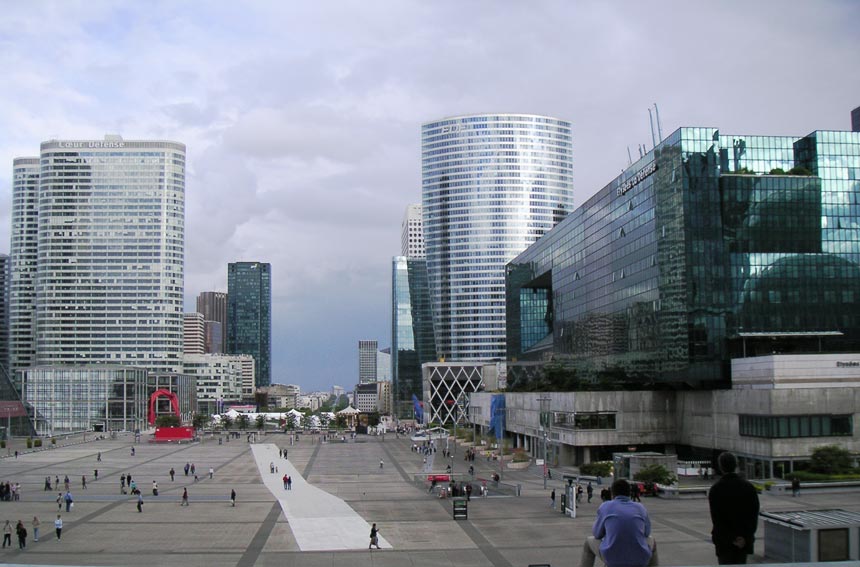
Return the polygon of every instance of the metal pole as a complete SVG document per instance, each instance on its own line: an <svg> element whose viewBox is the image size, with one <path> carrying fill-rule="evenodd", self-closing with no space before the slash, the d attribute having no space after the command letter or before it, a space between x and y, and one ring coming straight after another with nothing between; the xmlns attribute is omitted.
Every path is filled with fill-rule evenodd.
<svg viewBox="0 0 860 567"><path fill-rule="evenodd" d="M544 471L544 485L543 487L545 491L547 488L547 473L548 469L547 454L547 433L548 432L544 431L543 442L543 449Z"/></svg>

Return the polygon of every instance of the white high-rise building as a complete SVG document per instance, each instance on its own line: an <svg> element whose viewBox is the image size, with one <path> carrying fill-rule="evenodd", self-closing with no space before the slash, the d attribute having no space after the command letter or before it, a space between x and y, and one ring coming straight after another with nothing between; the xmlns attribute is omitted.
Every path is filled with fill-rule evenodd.
<svg viewBox="0 0 860 567"><path fill-rule="evenodd" d="M38 252L38 203L40 164L40 157L14 158L13 165L13 178L10 268L9 321L9 376L15 379L15 370L35 365L35 341L36 275Z"/></svg>
<svg viewBox="0 0 860 567"><path fill-rule="evenodd" d="M571 123L550 117L522 114L482 114L448 118L422 124L422 196L428 279L438 356L454 361L498 360L506 356L505 265L560 221L573 206Z"/></svg>
<svg viewBox="0 0 860 567"><path fill-rule="evenodd" d="M42 365L106 363L132 365L159 372L182 372L183 330L185 145L167 141L127 141L117 136L106 136L104 140L50 140L41 144L40 158L19 158L14 161L11 314L14 338L9 340L13 368Z"/></svg>
<svg viewBox="0 0 860 567"><path fill-rule="evenodd" d="M423 216L421 204L411 204L407 206L402 223L401 248L401 255L410 258L425 258L425 244L423 230Z"/></svg>
<svg viewBox="0 0 860 567"><path fill-rule="evenodd" d="M195 312L183 313L183 351L185 355L196 354L203 354L206 352L204 347L205 341L205 325L203 314Z"/></svg>

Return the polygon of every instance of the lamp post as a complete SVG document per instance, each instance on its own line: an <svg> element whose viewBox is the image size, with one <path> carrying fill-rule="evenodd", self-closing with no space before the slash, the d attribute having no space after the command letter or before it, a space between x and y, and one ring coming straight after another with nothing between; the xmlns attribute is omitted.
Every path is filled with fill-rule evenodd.
<svg viewBox="0 0 860 567"><path fill-rule="evenodd" d="M543 473L543 487L545 491L547 489L548 471L547 451L548 435L548 430L550 422L549 415L549 411L551 399L549 396L543 396L538 399L540 406L540 414L539 418L540 428L543 434L543 460L544 464Z"/></svg>

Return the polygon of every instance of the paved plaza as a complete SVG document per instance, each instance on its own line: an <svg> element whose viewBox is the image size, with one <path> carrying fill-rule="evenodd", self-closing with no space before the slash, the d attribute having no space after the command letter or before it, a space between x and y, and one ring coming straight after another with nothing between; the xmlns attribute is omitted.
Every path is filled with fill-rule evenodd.
<svg viewBox="0 0 860 567"><path fill-rule="evenodd" d="M0 562L8 564L82 565L271 566L390 566L525 567L531 564L548 564L557 567L577 565L583 540L589 534L599 499L583 504L575 520L551 510L549 496L536 469L504 472L504 481L522 484L522 497L492 495L470 501L467 520L452 520L452 502L430 496L425 488L411 482L424 468L421 455L412 451L408 438L359 436L355 441L321 443L319 436L307 435L291 445L288 436L280 434L261 436L256 444L250 445L244 436L220 444L213 437L194 444L135 444L135 456L131 455L132 437L99 440L0 458L0 481L21 482L20 502L0 502L0 520L23 521L30 533L25 551L16 546L0 551ZM709 537L710 524L706 500L669 500L645 497L663 565L708 565L716 563ZM762 495L762 507L771 511L838 508L860 511L857 493L804 493L798 499L783 493ZM57 490L43 491L46 476L63 478L68 474L75 507L68 513L60 511L65 525L60 542L54 535L53 522L57 514ZM131 474L145 497L142 513L136 511L136 499L120 493L120 475ZM383 550L368 551L370 523L378 523ZM480 459L475 463L477 477L488 477L494 464ZM39 542L34 543L31 522L37 515L42 524ZM467 469L460 448L454 464L456 473ZM283 490L282 477L287 472L293 477L292 491ZM198 480L184 474L185 463L194 463ZM182 488L188 488L190 506L180 507ZM159 497L151 494L152 480L158 481ZM236 507L230 506L230 490L237 491ZM754 560L761 561L762 545L758 541ZM87 476L88 490L81 489L81 475ZM443 473L440 449L435 469ZM288 460L278 457L281 448L288 450ZM172 483L168 474L171 467L177 472ZM550 483L561 492L559 479ZM279 469L271 474L270 463Z"/></svg>

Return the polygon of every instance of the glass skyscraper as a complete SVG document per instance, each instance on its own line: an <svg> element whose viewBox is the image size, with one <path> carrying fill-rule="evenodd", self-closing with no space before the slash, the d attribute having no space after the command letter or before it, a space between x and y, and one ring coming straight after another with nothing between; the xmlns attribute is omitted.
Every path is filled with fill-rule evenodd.
<svg viewBox="0 0 860 567"><path fill-rule="evenodd" d="M549 362L569 369L567 389L577 389L577 383L652 387L656 384L678 388L719 388L729 386L731 359L769 354L846 353L860 349L860 133L817 131L803 137L730 135L713 128L680 128L567 217L562 223L508 265L508 360ZM516 383L521 368L509 365L509 386Z"/></svg>
<svg viewBox="0 0 860 567"><path fill-rule="evenodd" d="M255 262L238 262L228 264L227 321L227 354L246 354L254 357L255 365L255 387L262 387L271 385L271 267L269 263Z"/></svg>
<svg viewBox="0 0 860 567"><path fill-rule="evenodd" d="M412 396L422 399L422 379L421 364L436 360L436 353L429 296L426 267L426 261L422 258L410 258L400 256L393 258L392 305L392 340L391 357L394 409L399 418L412 418Z"/></svg>
<svg viewBox="0 0 860 567"><path fill-rule="evenodd" d="M103 363L130 365L161 372L180 372L182 367L182 317L184 274L185 145L167 141L127 141L115 135L101 140L53 140L42 143L40 158L17 158L14 163L11 263L11 367L16 370L30 366Z"/></svg>
<svg viewBox="0 0 860 567"><path fill-rule="evenodd" d="M484 114L447 118L422 125L422 197L428 278L438 356L457 361L503 359L505 355L505 265L562 219L573 205L571 123L546 116L518 114Z"/></svg>

